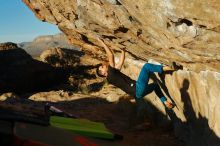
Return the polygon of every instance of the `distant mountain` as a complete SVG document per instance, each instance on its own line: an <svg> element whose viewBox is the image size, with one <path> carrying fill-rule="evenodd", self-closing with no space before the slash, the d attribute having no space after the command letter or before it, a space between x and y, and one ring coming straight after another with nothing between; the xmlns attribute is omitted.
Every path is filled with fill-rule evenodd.
<svg viewBox="0 0 220 146"><path fill-rule="evenodd" d="M40 36L36 38L31 42L23 42L18 44L19 47L24 49L27 53L34 57L36 56L40 56L40 55L44 50L57 47L60 47L68 49L76 49L75 47L69 44L67 39L65 35L61 33L60 34L52 35Z"/></svg>

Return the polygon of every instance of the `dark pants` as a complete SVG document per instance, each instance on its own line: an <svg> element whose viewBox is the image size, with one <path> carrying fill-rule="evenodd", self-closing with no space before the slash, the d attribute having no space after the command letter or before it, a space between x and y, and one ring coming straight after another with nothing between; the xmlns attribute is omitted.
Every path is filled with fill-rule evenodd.
<svg viewBox="0 0 220 146"><path fill-rule="evenodd" d="M163 66L159 65L157 65L146 63L142 68L137 81L136 84L136 98L139 99L143 98L145 96L153 91L155 91L156 95L157 95L163 103L164 101L165 103L166 99L161 90L158 84L154 83L148 84L149 80L150 73L156 72L161 73L163 72Z"/></svg>

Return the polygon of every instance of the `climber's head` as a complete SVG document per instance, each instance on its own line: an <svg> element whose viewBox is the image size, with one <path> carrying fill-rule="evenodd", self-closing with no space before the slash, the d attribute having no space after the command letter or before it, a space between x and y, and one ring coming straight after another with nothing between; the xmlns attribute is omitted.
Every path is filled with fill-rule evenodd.
<svg viewBox="0 0 220 146"><path fill-rule="evenodd" d="M97 65L97 67L96 72L99 77L106 77L108 73L108 64L101 64Z"/></svg>

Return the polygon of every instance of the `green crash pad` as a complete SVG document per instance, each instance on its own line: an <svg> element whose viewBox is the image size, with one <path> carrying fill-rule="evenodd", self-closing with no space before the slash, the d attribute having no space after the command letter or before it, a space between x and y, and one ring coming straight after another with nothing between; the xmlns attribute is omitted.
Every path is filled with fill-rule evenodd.
<svg viewBox="0 0 220 146"><path fill-rule="evenodd" d="M38 143L33 146L124 146L120 141L112 141L100 139L95 139L90 137L82 136L66 130L55 127L49 126L43 126L34 124L19 122L15 122L14 125L13 129L14 135L19 141L18 140L18 146L25 145L25 146L30 145L32 146L31 142L36 143ZM17 145L13 145L13 146L17 146Z"/></svg>
<svg viewBox="0 0 220 146"><path fill-rule="evenodd" d="M90 121L85 119L77 119L62 117L55 116L51 116L50 119L50 125L55 127L64 129L81 135L97 138L108 139L114 139L115 137L115 135L108 130L103 123L95 122Z"/></svg>

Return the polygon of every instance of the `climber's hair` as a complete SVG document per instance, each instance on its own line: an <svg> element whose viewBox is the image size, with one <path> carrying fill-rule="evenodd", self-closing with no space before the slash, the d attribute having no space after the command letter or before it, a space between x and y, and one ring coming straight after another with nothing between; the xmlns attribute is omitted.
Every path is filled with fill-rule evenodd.
<svg viewBox="0 0 220 146"><path fill-rule="evenodd" d="M96 65L96 74L100 77L105 77L105 76L101 74L101 70L100 72L99 67L103 65L104 64L100 64Z"/></svg>

